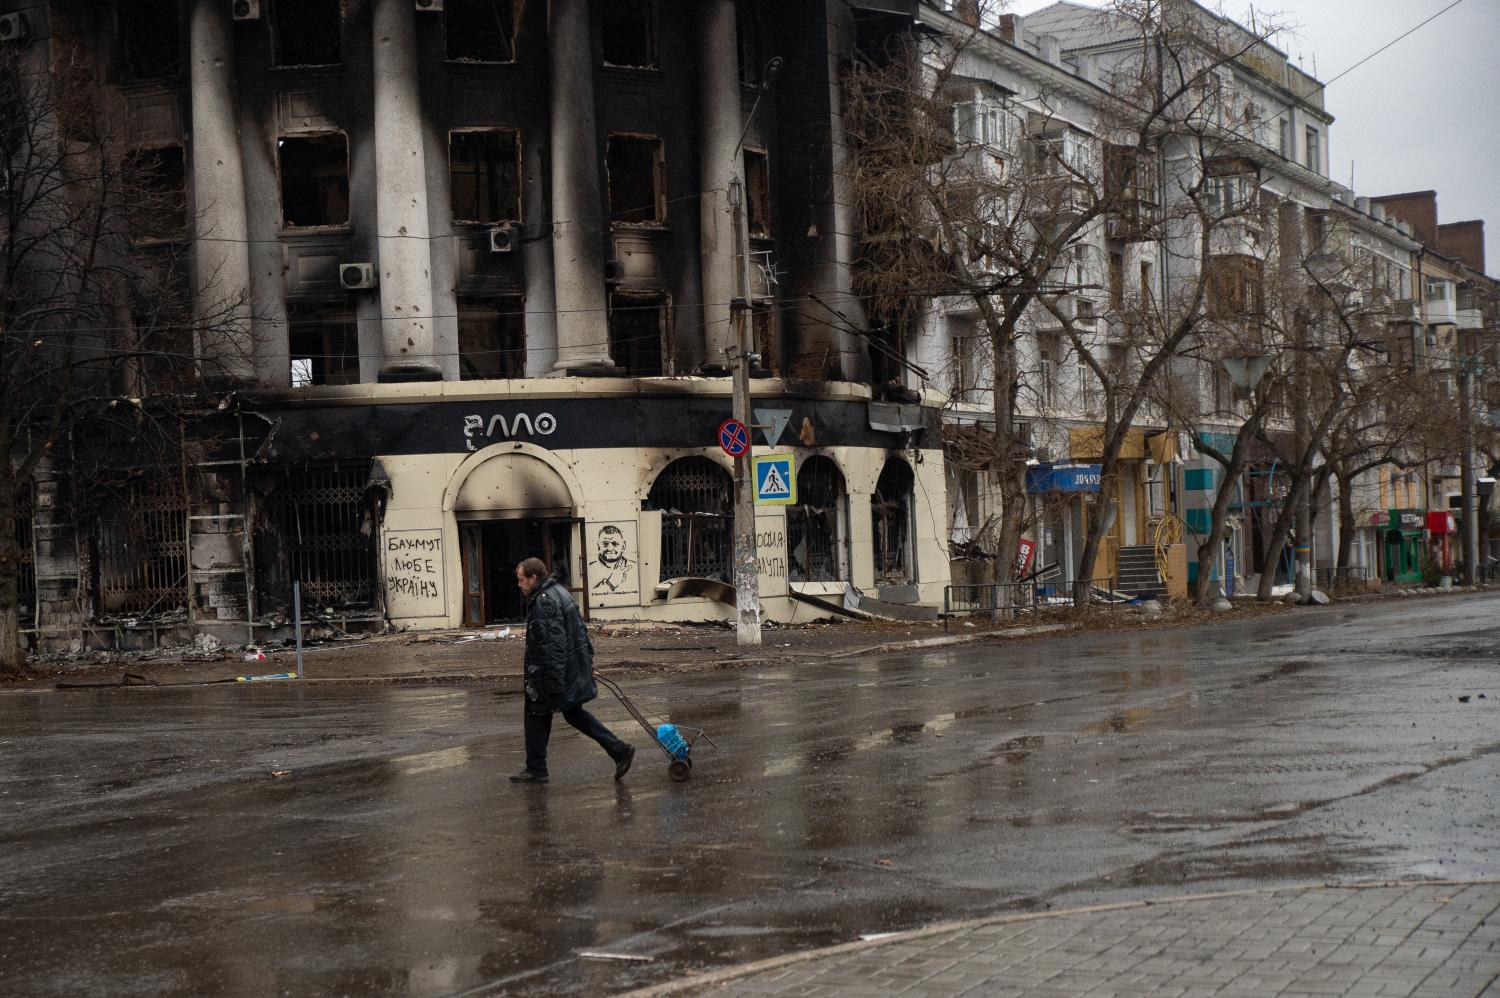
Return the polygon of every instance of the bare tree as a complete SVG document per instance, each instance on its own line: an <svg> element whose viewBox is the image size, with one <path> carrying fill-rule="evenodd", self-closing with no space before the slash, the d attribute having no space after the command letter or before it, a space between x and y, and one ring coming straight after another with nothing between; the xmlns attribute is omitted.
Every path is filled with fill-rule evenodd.
<svg viewBox="0 0 1500 998"><path fill-rule="evenodd" d="M0 491L0 671L20 668L17 511L40 468L66 473L81 461L99 462L101 450L125 448L131 462L144 467L164 460L179 466L184 414L202 401L193 393L195 376L209 374L194 362L194 336L234 315L237 302L206 310L198 323L191 322L182 246L187 233L181 149L141 150L122 143L118 129L129 118L88 60L56 38L48 45L0 52L0 467L10 476Z"/></svg>

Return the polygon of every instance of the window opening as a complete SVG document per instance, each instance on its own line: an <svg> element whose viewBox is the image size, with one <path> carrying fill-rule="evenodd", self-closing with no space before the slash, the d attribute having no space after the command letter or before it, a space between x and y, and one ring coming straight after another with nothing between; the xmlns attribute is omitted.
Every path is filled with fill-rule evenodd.
<svg viewBox="0 0 1500 998"><path fill-rule="evenodd" d="M129 187L129 203L127 207L127 224L131 238L138 243L174 239L184 234L186 223L186 179L183 147L176 145L137 151L129 156L126 163L126 181Z"/></svg>
<svg viewBox="0 0 1500 998"><path fill-rule="evenodd" d="M656 478L642 509L662 511L660 578L665 581L673 578L696 577L730 581L733 546L733 503L731 478L725 470L707 457L687 457L671 462Z"/></svg>
<svg viewBox="0 0 1500 998"><path fill-rule="evenodd" d="M662 152L660 139L648 136L610 135L608 142L607 163L610 211L612 224L665 224L665 206L662 181Z"/></svg>
<svg viewBox="0 0 1500 998"><path fill-rule="evenodd" d="M514 44L517 26L513 0L446 0L444 11L446 58L455 61L499 63L512 62L515 58Z"/></svg>
<svg viewBox="0 0 1500 998"><path fill-rule="evenodd" d="M261 530L257 530L259 584L262 590L272 589L276 598L290 601L292 581L300 581L305 600L316 606L367 606L375 602L376 573L373 523L364 492L370 469L365 464L346 468L290 469L266 496Z"/></svg>
<svg viewBox="0 0 1500 998"><path fill-rule="evenodd" d="M277 66L300 66L335 65L341 62L340 35L340 0L277 0L272 11L275 62Z"/></svg>
<svg viewBox="0 0 1500 998"><path fill-rule="evenodd" d="M141 81L175 76L180 72L181 44L179 15L176 0L123 0L118 9L126 75L132 80Z"/></svg>
<svg viewBox="0 0 1500 998"><path fill-rule="evenodd" d="M180 482L173 481L170 475L147 481L133 483L116 494L101 495L95 535L99 610L104 613L161 613L187 607L187 502Z"/></svg>
<svg viewBox="0 0 1500 998"><path fill-rule="evenodd" d="M663 352L662 346L665 324L665 299L660 296L636 296L616 294L611 296L609 322L611 358L622 375L630 377L651 377L664 375Z"/></svg>
<svg viewBox="0 0 1500 998"><path fill-rule="evenodd" d="M603 22L603 58L606 65L630 68L657 68L657 21L655 0L612 0L604 5Z"/></svg>
<svg viewBox="0 0 1500 998"><path fill-rule="evenodd" d="M1110 304L1113 309L1118 310L1124 307L1124 257L1122 253L1116 252L1111 252L1109 258L1109 284Z"/></svg>
<svg viewBox="0 0 1500 998"><path fill-rule="evenodd" d="M288 307L288 317L291 387L299 388L323 385L359 384L359 359L357 327L353 316L337 309L293 305Z"/></svg>
<svg viewBox="0 0 1500 998"><path fill-rule="evenodd" d="M805 460L797 472L797 504L787 509L787 530L791 580L795 582L840 581L843 577L840 539L843 535L844 479L836 464L826 456L816 455Z"/></svg>
<svg viewBox="0 0 1500 998"><path fill-rule="evenodd" d="M346 225L349 218L349 190L347 140L342 133L280 138L278 142L283 220L285 227Z"/></svg>
<svg viewBox="0 0 1500 998"><path fill-rule="evenodd" d="M759 3L754 0L742 0L737 5L737 35L740 81L742 85L756 87L764 84L764 65L767 60L764 56L761 39L762 25Z"/></svg>
<svg viewBox="0 0 1500 998"><path fill-rule="evenodd" d="M525 377L525 342L523 301L518 297L488 301L460 300L458 326L461 380L513 379Z"/></svg>
<svg viewBox="0 0 1500 998"><path fill-rule="evenodd" d="M908 584L913 581L911 550L911 500L914 478L911 468L901 459L891 459L885 464L871 499L873 530L872 542L875 568L876 586Z"/></svg>
<svg viewBox="0 0 1500 998"><path fill-rule="evenodd" d="M759 356L761 369L777 374L781 371L782 365L776 332L776 315L774 309L766 304L754 304L751 311L754 347Z"/></svg>
<svg viewBox="0 0 1500 998"><path fill-rule="evenodd" d="M749 235L754 238L770 238L772 235L768 156L764 151L745 150L744 161L746 188L746 212Z"/></svg>
<svg viewBox="0 0 1500 998"><path fill-rule="evenodd" d="M473 130L450 132L450 185L453 221L487 223L520 220L519 144L514 130Z"/></svg>
<svg viewBox="0 0 1500 998"><path fill-rule="evenodd" d="M1320 133L1312 126L1306 126L1306 158L1305 165L1310 170L1318 172L1320 165Z"/></svg>

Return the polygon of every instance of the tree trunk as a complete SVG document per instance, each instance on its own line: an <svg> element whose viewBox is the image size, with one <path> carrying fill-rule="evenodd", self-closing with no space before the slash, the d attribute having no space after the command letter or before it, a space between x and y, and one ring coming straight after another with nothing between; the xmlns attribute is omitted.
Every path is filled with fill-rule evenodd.
<svg viewBox="0 0 1500 998"><path fill-rule="evenodd" d="M1218 554L1227 530L1227 513L1234 486L1243 471L1251 441L1259 431L1260 415L1258 410L1241 428L1238 433L1212 507L1210 533L1205 541L1199 545L1197 556L1199 571L1194 584L1193 600L1200 605L1207 605L1212 597L1212 570L1218 564Z"/></svg>
<svg viewBox="0 0 1500 998"><path fill-rule="evenodd" d="M0 488L0 675L15 676L24 672L24 658L20 641L18 605L20 562L16 525L16 490L21 486L9 474L12 466L9 448L4 441L0 441L0 465L7 473L7 480Z"/></svg>
<svg viewBox="0 0 1500 998"><path fill-rule="evenodd" d="M1352 543L1356 528L1352 494L1353 476L1337 475L1339 492L1338 496L1339 510L1339 540L1336 561L1336 577L1342 577L1350 566L1350 559L1352 551Z"/></svg>

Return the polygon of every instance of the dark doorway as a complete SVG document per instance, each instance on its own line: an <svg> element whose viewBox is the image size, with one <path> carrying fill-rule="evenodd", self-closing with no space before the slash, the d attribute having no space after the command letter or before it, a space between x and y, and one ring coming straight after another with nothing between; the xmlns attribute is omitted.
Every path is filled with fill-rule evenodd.
<svg viewBox="0 0 1500 998"><path fill-rule="evenodd" d="M576 540L581 521L569 519L463 521L459 524L465 587L464 626L474 626L521 621L525 615L524 601L515 579L515 566L528 557L539 557L574 596L587 619L588 613L583 580L578 578L579 546Z"/></svg>

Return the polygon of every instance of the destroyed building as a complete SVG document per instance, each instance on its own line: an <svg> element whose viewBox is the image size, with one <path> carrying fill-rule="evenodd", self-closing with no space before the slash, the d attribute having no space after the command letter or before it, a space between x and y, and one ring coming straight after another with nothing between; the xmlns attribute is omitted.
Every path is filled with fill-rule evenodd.
<svg viewBox="0 0 1500 998"><path fill-rule="evenodd" d="M135 476L114 501L87 512L67 475L39 474L22 515L25 618L38 646L151 644L196 629L235 643L260 639L284 625L295 582L309 607L354 625L430 628L488 624L521 614L512 566L532 554L549 562L595 619L720 620L733 612L704 580L728 581L733 541L731 464L716 440L731 405L730 353L738 320L753 328L756 454L792 454L797 502L756 508L761 592L769 620L815 617L797 592L844 602L848 591L938 606L948 579L939 408L850 290L854 235L840 168L839 69L861 46L912 26L916 3L746 0L8 0L0 3L5 42L42 62L81 55L122 107L134 155L148 156L182 210L156 218L149 246L175 245L190 259L196 314L231 314L182 335L212 415L184 427L189 457L176 474Z"/></svg>

